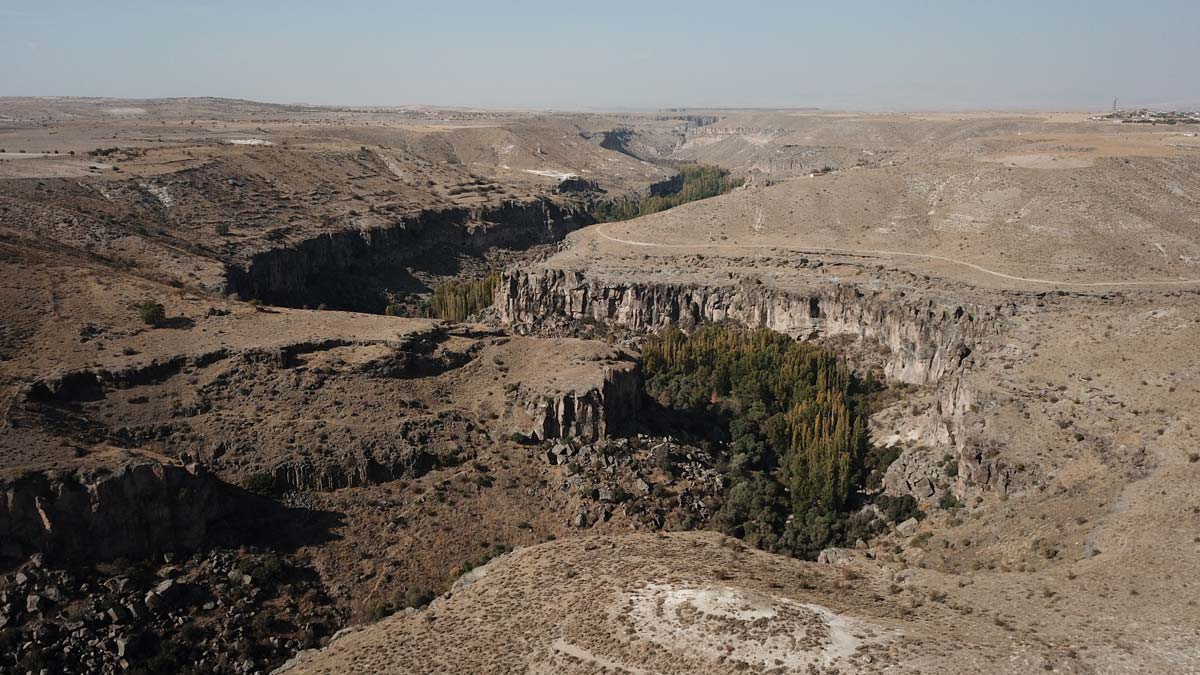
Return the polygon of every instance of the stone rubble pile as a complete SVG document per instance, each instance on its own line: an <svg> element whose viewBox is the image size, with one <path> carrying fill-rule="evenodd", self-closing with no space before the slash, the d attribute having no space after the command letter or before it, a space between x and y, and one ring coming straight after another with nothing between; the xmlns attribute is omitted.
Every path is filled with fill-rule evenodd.
<svg viewBox="0 0 1200 675"><path fill-rule="evenodd" d="M694 528L707 523L717 508L723 485L721 473L715 468L715 458L707 451L670 440L639 435L630 439L623 438L592 444L557 442L541 451L547 464L565 468L559 489L578 498L578 505L567 526L583 529L608 521L618 512L635 529L659 530L672 525Z"/></svg>
<svg viewBox="0 0 1200 675"><path fill-rule="evenodd" d="M106 574L101 566L74 570L48 568L37 555L15 572L0 577L0 675L84 673L194 672L240 674L267 672L302 649L319 646L345 617L337 616L316 581L284 581L308 576L289 570L275 555L257 556L233 551L214 551L179 560L167 553L160 564L123 565L118 574Z"/></svg>

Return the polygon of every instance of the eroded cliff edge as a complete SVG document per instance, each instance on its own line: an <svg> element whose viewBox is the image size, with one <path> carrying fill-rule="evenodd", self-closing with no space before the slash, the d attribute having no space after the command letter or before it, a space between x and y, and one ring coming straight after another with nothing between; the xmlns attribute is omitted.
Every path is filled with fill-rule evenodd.
<svg viewBox="0 0 1200 675"><path fill-rule="evenodd" d="M920 444L954 454L960 465L954 487L960 493L972 486L1007 490L1013 474L995 454L984 451L972 436L971 414L978 397L968 374L977 354L1002 333L1005 317L1015 305L957 303L905 289L819 282L800 290L775 288L747 278L722 284L689 282L644 282L553 266L553 261L543 266L506 270L496 293L496 307L500 321L518 331L534 331L558 323L594 323L640 331L656 331L674 323L686 329L701 322L731 321L750 326L762 326L802 339L853 338L858 356L881 368L887 380L918 386L930 402L923 413L905 419L903 427L888 431ZM913 492L918 481L893 486L898 491Z"/></svg>
<svg viewBox="0 0 1200 675"><path fill-rule="evenodd" d="M161 552L190 552L211 544L239 518L241 528L251 529L252 522L267 515L269 502L221 482L198 465L187 465L132 453L118 453L129 456L121 461L70 470L45 472L0 479L0 560L19 560L37 552L53 560L110 560L118 558L142 559ZM253 520L246 515L258 511Z"/></svg>
<svg viewBox="0 0 1200 675"><path fill-rule="evenodd" d="M378 290L379 278L387 281L386 285L403 285L408 276L406 267L430 265L430 255L448 265L446 251L477 254L492 248L519 250L560 240L568 233L591 222L582 204L543 198L524 202L514 201L491 207L450 207L417 211L383 225L337 229L305 239L253 253L247 259L227 265L225 291L271 304L291 306L329 304L373 311L380 309L368 302Z"/></svg>

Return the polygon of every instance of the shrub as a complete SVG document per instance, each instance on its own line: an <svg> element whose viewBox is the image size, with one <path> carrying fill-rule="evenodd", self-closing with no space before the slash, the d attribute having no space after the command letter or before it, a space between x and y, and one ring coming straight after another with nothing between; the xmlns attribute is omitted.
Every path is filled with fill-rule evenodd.
<svg viewBox="0 0 1200 675"><path fill-rule="evenodd" d="M377 622L389 616L394 613L394 609L390 603L380 601L371 604L367 610L368 619L372 622Z"/></svg>
<svg viewBox="0 0 1200 675"><path fill-rule="evenodd" d="M225 223L219 223L214 226L214 230L217 235L222 236L228 236L230 233L230 226Z"/></svg>
<svg viewBox="0 0 1200 675"><path fill-rule="evenodd" d="M919 509L915 498L911 495L904 495L896 497L885 495L879 497L875 503L888 521L897 522L902 522L911 518L923 519L924 515Z"/></svg>
<svg viewBox="0 0 1200 675"><path fill-rule="evenodd" d="M152 326L157 326L162 324L166 318L164 305L156 301L148 299L137 305L137 310L142 321L146 324Z"/></svg>
<svg viewBox="0 0 1200 675"><path fill-rule="evenodd" d="M939 508L946 510L957 508L963 505L951 491L945 490L941 495L938 502Z"/></svg>
<svg viewBox="0 0 1200 675"><path fill-rule="evenodd" d="M407 608L421 608L429 604L437 596L432 590L424 588L410 588L405 591L403 599L403 606Z"/></svg>
<svg viewBox="0 0 1200 675"><path fill-rule="evenodd" d="M258 472L248 476L243 485L244 489L253 493L268 496L275 494L276 490L275 479L271 474L264 472Z"/></svg>

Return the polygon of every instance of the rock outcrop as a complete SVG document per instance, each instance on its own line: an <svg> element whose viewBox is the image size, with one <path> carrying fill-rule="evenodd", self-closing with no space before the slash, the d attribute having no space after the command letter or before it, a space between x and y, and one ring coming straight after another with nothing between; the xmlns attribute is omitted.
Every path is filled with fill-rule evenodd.
<svg viewBox="0 0 1200 675"><path fill-rule="evenodd" d="M912 440L958 456L961 479L951 482L960 495L970 485L1004 490L1008 478L1003 466L969 439L968 417L976 398L964 374L975 349L1000 331L1002 320L998 308L945 303L897 290L863 289L853 285L825 284L804 292L781 290L749 282L719 286L690 284L640 283L591 277L574 270L541 267L529 271L508 270L497 289L496 306L501 321L509 325L531 327L558 320L603 324L653 332L673 323L686 329L703 321L732 321L751 326L763 326L804 340L848 336L873 346L870 351L881 360L884 374L889 380L930 387L934 402L920 418L913 420ZM911 493L931 487L916 480L894 491Z"/></svg>
<svg viewBox="0 0 1200 675"><path fill-rule="evenodd" d="M604 367L602 381L596 387L551 393L523 393L521 403L532 424L526 435L540 440L553 439L577 439L585 441L594 441L613 436L626 436L636 431L638 409L641 396L641 373L634 363L624 363L617 365Z"/></svg>
<svg viewBox="0 0 1200 675"><path fill-rule="evenodd" d="M185 466L145 458L131 460L119 466L56 472L40 472L0 481L0 559L18 560L38 552L50 559L95 561L119 558L139 559L165 551L190 552L204 545L214 524L234 516L241 500L235 489L222 483L197 466Z"/></svg>
<svg viewBox="0 0 1200 675"><path fill-rule="evenodd" d="M457 250L482 251L493 247L520 248L557 241L571 231L589 222L585 214L574 206L546 199L527 202L510 202L495 208L475 209L460 207L421 211L381 227L336 230L298 242L256 253L245 266L228 266L226 290L247 298L255 298L271 304L298 306L332 298L330 288L339 286L338 275L344 273L360 274L375 268L402 268L434 250L447 247Z"/></svg>
<svg viewBox="0 0 1200 675"><path fill-rule="evenodd" d="M728 286L708 286L632 283L588 277L577 271L544 268L532 271L508 270L498 288L496 301L502 321L508 324L534 323L557 316L583 321L596 321L641 330L655 330L674 323L686 328L699 322L730 320L753 326L762 326L797 337L810 338L850 335L878 342L884 355L884 368L887 378L914 384L930 384L957 370L983 336L994 332L996 315L987 309L965 306L944 306L888 291L865 292L850 285L829 285L803 294L781 291L747 283Z"/></svg>

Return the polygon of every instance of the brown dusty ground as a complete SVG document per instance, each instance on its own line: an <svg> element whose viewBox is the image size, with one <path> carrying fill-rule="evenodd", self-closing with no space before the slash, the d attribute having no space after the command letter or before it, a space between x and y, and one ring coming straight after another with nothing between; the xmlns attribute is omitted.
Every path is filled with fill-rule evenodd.
<svg viewBox="0 0 1200 675"><path fill-rule="evenodd" d="M761 622L792 641L788 657L809 659L820 672L1198 673L1200 496L1200 384L1200 316L1199 160L1191 137L1181 133L1080 122L1046 124L1035 117L897 120L883 115L724 121L736 130L709 145L766 146L802 133L844 143L870 127L888 133L867 145L898 150L887 163L811 177L764 171L746 190L636 220L587 228L544 265L621 283L728 284L745 277L785 290L832 282L896 289L959 302L1009 307L999 333L978 349L964 381L975 394L970 419L975 442L994 448L1017 473L1005 491L964 486L965 505L948 511L932 506L914 537L885 536L841 569L747 553L738 556L711 535L685 534L553 543L519 551L492 564L486 577L424 611L362 630L297 664L291 672L649 672L803 671L809 664L763 657L768 638L755 634L754 609L768 606L771 618ZM937 390L917 390L873 421L877 436L921 440L920 412L936 406ZM809 641L816 615L826 623L858 622L874 633L863 653L845 657L833 639ZM818 605L835 614L796 611L793 602ZM912 136L941 127L944 135L913 143ZM638 602L655 604L641 623Z"/></svg>
<svg viewBox="0 0 1200 675"><path fill-rule="evenodd" d="M479 420L497 413L505 426L459 439L471 460L405 480L292 496L346 516L334 542L297 553L319 571L335 602L363 617L372 603L420 585L440 590L461 563L506 545L521 546L426 611L396 615L305 657L291 672L938 672L1200 673L1200 418L1200 205L1200 146L1189 129L1107 124L1064 115L989 114L716 113L717 122L684 130L678 117L648 115L550 115L470 110L343 110L204 100L148 101L0 100L0 412L11 421L18 396L30 383L85 369L121 370L182 355L277 348L334 339L348 343L302 356L305 368L332 369L330 399L299 397L270 372L244 371L245 384L275 383L279 396L230 395L227 411L257 416L278 430L356 411L382 436L400 398ZM589 538L567 522L585 500L566 472L503 437L518 424L488 400L507 395L506 383L562 390L592 379L611 354L607 344L457 336L450 346L482 350L465 366L383 391L353 371L431 322L344 312L260 308L202 291L220 285L226 266L259 251L378 222L409 209L549 196L562 173L576 173L615 193L642 189L668 172L600 144L604 131L630 127L629 152L721 164L750 179L744 190L644 218L579 230L547 265L623 282L729 284L752 279L785 290L835 282L1006 309L1000 331L977 349L963 382L973 391L972 434L1016 470L1007 488L962 485L963 506L930 511L913 536L885 535L840 567L801 562L750 550L710 533L631 534L644 520L618 511ZM76 439L36 424L0 427L0 467L13 472L78 463ZM872 422L877 437L925 443L923 417L938 405L937 387L913 390ZM115 426L149 426L159 409L126 402L86 409L90 421ZM140 324L132 304L158 298L174 322L155 330ZM198 371L164 386L183 397ZM227 467L233 481L252 473L249 465ZM122 152L85 158L85 152L114 145ZM317 450L314 434L301 433L301 444Z"/></svg>

